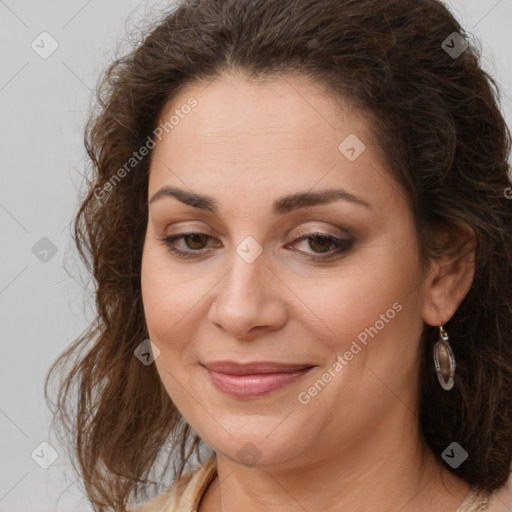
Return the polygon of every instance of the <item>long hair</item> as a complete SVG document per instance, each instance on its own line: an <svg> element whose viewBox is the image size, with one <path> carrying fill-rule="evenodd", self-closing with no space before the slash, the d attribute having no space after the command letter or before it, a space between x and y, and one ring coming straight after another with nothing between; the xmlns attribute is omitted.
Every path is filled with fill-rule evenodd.
<svg viewBox="0 0 512 512"><path fill-rule="evenodd" d="M151 155L132 161L133 153L153 139L161 113L170 100L191 82L219 77L225 70L238 70L250 77L297 75L322 83L367 116L382 157L412 208L423 264L447 251L437 235L442 231L453 232L463 222L476 233L475 274L472 287L447 326L457 362L454 390L447 394L438 384L431 354L437 330L425 324L421 342L423 356L420 374L419 419L422 436L437 457L455 440L469 453L469 458L453 472L470 483L491 491L503 485L509 476L512 453L512 187L509 171L511 136L500 111L498 84L480 67L480 50L444 5L436 0L192 0L181 2L160 19L135 49L111 63L98 83L96 111L92 112L85 130L85 145L90 161L88 189L74 221L74 236L78 251L94 278L97 319L54 363L45 381L46 400L51 375L64 375L52 408L55 420L65 429L89 498L96 511L125 510L127 505L147 491L151 469L164 447L178 464L174 474L177 478L202 442L181 416L165 390L154 365L144 366L133 354L138 345L148 337L141 296L140 269L147 218L148 173Z"/></svg>

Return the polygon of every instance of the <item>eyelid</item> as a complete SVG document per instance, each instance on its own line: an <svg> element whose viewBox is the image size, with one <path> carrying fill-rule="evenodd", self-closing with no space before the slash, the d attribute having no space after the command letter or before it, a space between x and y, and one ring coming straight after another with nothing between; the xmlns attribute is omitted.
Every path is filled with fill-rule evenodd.
<svg viewBox="0 0 512 512"><path fill-rule="evenodd" d="M176 237L195 234L200 235L206 235L212 239L218 239L214 232L206 227L195 227L184 225L186 226L175 226L175 229L164 230L161 238L167 238Z"/></svg>
<svg viewBox="0 0 512 512"><path fill-rule="evenodd" d="M301 237L314 236L332 237L334 238L345 237L345 239L355 239L356 237L348 230L340 226L335 226L338 231L337 233L331 233L327 228L309 227L305 227L302 223L292 226L287 232L287 238L291 236L290 234L294 229L298 228L296 233L293 236L292 243ZM195 234L202 235L206 235L213 239L214 238L218 238L208 229L202 228L196 228L184 226L176 230L177 231L166 232L164 236L166 239L175 236L182 236Z"/></svg>
<svg viewBox="0 0 512 512"><path fill-rule="evenodd" d="M339 231L338 233L331 233L328 229L324 228L310 227L305 227L301 225L298 229L296 234L293 235L294 240L299 237L308 236L320 236L337 238L344 237L347 239L354 239L355 237L349 230L336 226Z"/></svg>

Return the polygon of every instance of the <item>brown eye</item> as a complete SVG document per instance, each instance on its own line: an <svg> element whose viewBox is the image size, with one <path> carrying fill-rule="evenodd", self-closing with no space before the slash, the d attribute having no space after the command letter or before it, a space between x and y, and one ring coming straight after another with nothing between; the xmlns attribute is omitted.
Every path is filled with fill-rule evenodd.
<svg viewBox="0 0 512 512"><path fill-rule="evenodd" d="M296 240L292 245L295 245L306 240L309 251L299 251L303 257L308 258L314 261L320 261L329 259L341 254L349 250L355 242L354 238L341 239L325 234L314 232L302 236Z"/></svg>
<svg viewBox="0 0 512 512"><path fill-rule="evenodd" d="M315 236L313 237L309 237L309 246L316 252L328 252L330 247L335 246L334 241L330 237L320 236Z"/></svg>
<svg viewBox="0 0 512 512"><path fill-rule="evenodd" d="M192 234L185 235L181 238L186 242L187 247L191 249L202 249L210 236L203 234L194 233Z"/></svg>
<svg viewBox="0 0 512 512"><path fill-rule="evenodd" d="M193 258L200 258L204 256L206 251L205 251L208 241L214 238L204 233L188 232L190 233L184 233L163 238L161 240L167 247L168 251L179 256L179 257L192 259ZM181 248L176 246L178 241L182 241L183 243Z"/></svg>

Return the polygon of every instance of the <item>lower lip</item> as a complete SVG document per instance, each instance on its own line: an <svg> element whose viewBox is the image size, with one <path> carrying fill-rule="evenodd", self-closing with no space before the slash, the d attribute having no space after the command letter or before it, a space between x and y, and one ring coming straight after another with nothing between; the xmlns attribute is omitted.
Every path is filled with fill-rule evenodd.
<svg viewBox="0 0 512 512"><path fill-rule="evenodd" d="M304 369L293 372L287 372L263 374L245 375L234 375L222 373L207 369L212 382L218 389L226 394L239 398L255 398L264 396L281 389L296 381L309 372L313 367L309 367Z"/></svg>

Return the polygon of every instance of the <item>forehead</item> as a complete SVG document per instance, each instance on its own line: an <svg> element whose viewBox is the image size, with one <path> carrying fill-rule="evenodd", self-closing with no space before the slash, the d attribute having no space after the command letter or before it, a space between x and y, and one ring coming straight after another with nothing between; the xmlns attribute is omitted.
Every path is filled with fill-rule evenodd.
<svg viewBox="0 0 512 512"><path fill-rule="evenodd" d="M283 143L301 143L297 150L303 145L310 146L318 142L319 138L331 137L330 141L324 140L336 147L342 125L349 127L358 132L362 138L368 139L363 115L355 112L351 105L341 100L325 87L304 77L288 76L281 75L264 79L250 79L245 75L234 73L227 73L212 81L195 82L186 86L169 102L162 116L163 122L186 105L191 98L197 99L197 106L182 118L177 126L173 127L171 137L178 143L184 138L197 144L207 144L213 139L220 140L225 137L226 142L243 143L247 148L256 147L260 139L270 143L273 139L281 148ZM193 123L183 122L188 118L193 119Z"/></svg>
<svg viewBox="0 0 512 512"><path fill-rule="evenodd" d="M262 81L250 80L243 75L226 74L210 82L195 82L182 89L167 106L160 119L161 126L173 116L174 122L155 147L152 159L148 194L153 195L158 188L169 184L184 185L193 190L213 189L222 193L236 188L239 193L253 196L259 192L262 199L270 195L276 196L293 191L342 186L357 195L372 196L372 189L380 188L380 196L393 192L394 187L379 158L364 115L332 94L328 89L303 77L282 76ZM184 107L196 103L193 108Z"/></svg>

